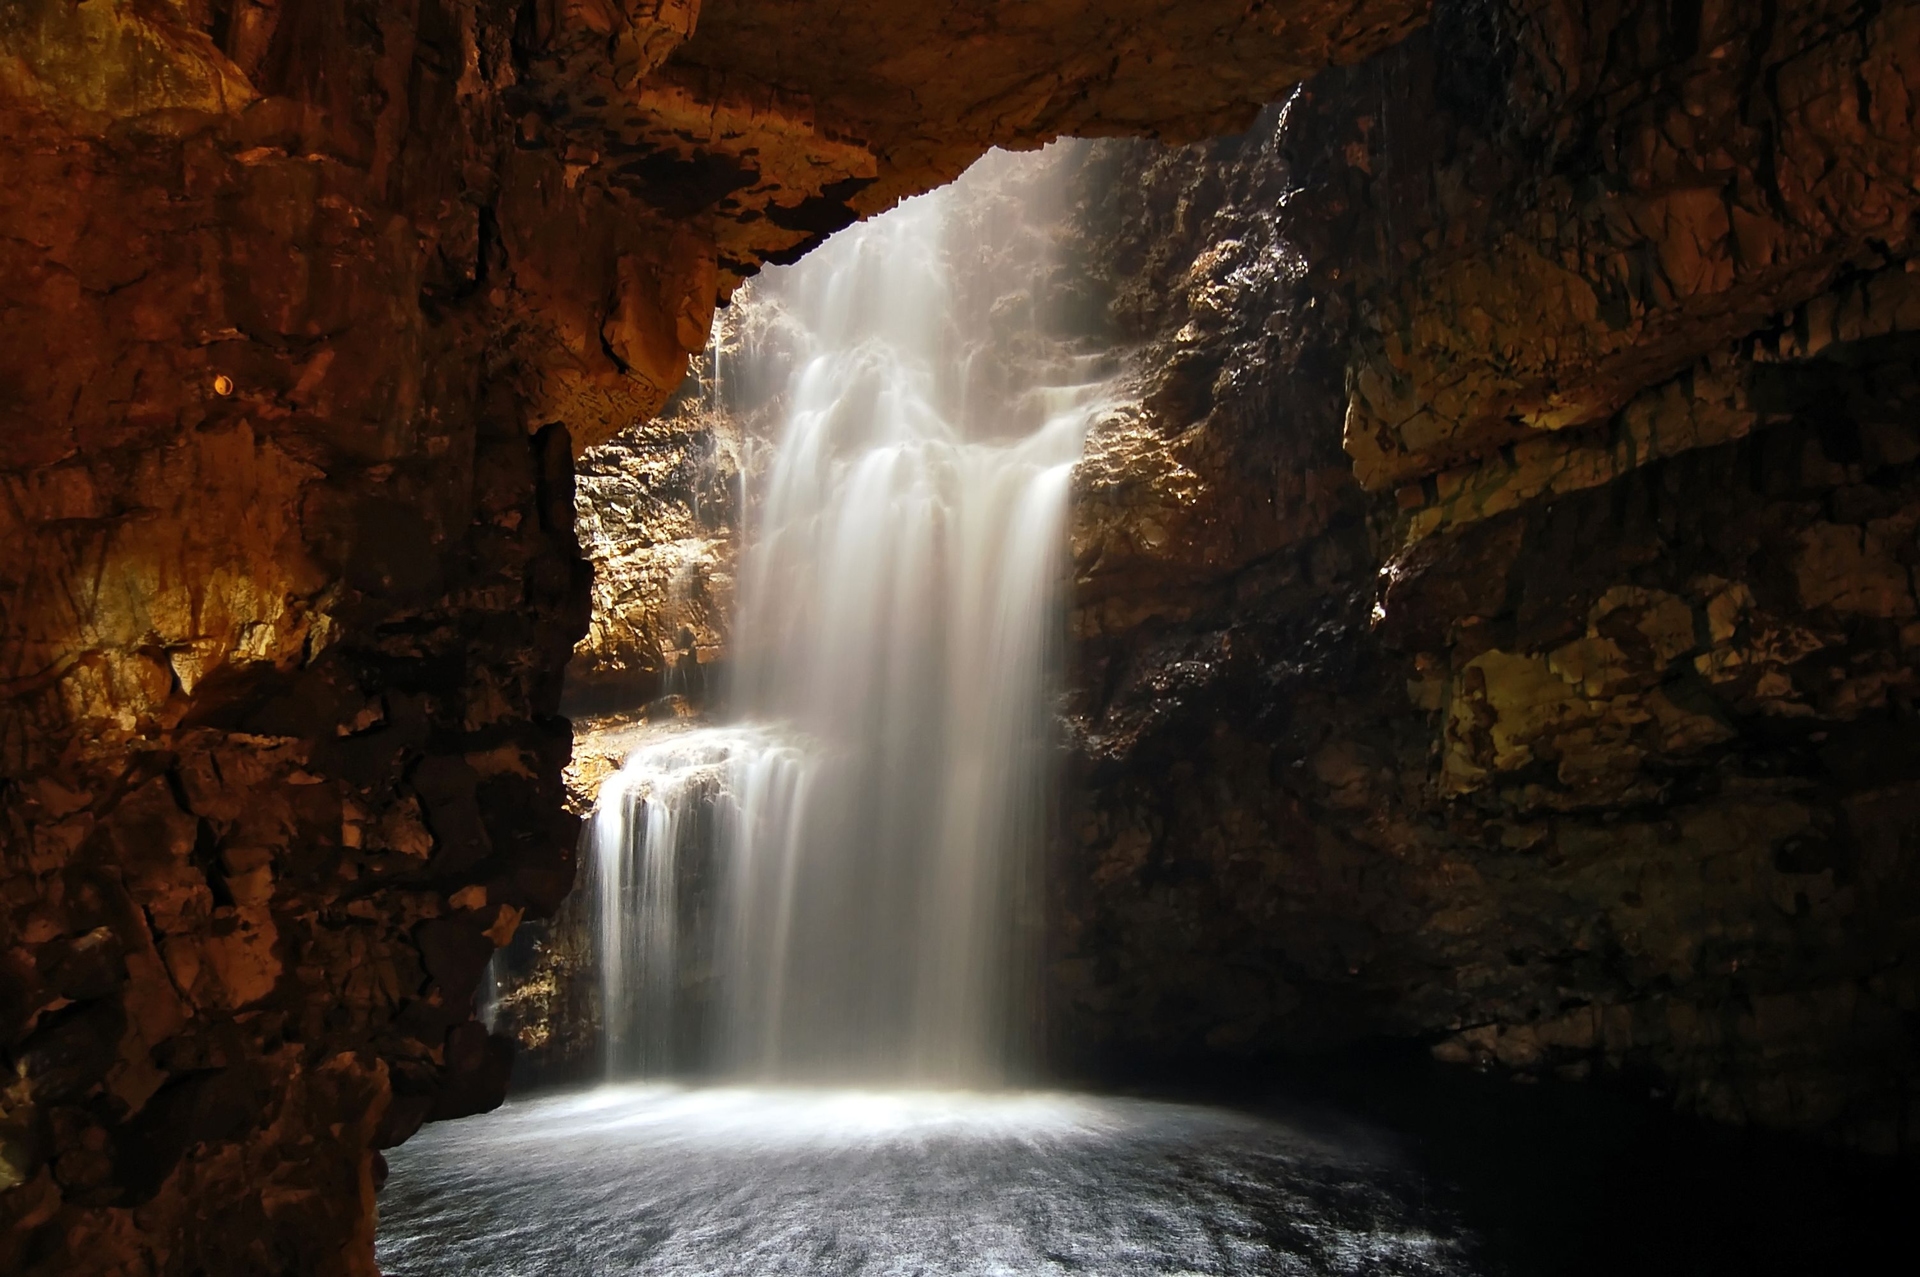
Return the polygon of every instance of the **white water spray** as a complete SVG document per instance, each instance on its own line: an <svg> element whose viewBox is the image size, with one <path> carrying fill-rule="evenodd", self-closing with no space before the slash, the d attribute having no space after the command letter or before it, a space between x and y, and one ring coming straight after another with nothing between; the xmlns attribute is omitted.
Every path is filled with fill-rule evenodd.
<svg viewBox="0 0 1920 1277"><path fill-rule="evenodd" d="M602 791L593 834L610 1069L658 1076L697 1065L753 1076L987 1084L1005 1077L1031 1027L1038 852L1046 821L1050 673L1063 618L1059 593L1070 472L1105 391L1093 360L1041 335L1036 297L1049 262L1042 158L993 156L951 188L907 202L756 285L756 302L781 316L728 373L780 394L784 418L744 542L729 726L685 732L638 749Z"/></svg>

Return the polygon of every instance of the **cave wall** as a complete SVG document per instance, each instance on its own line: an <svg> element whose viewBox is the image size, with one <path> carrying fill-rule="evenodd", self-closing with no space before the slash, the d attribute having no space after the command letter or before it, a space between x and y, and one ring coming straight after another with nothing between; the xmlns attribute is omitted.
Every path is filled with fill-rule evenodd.
<svg viewBox="0 0 1920 1277"><path fill-rule="evenodd" d="M1041 141L1063 130L1195 137L1242 121L1304 73L1386 47L1422 19L1417 1L1025 7L1017 19L880 6L669 0L20 0L0 12L0 678L0 1053L0 1268L12 1272L369 1272L379 1153L421 1123L498 1103L509 1049L471 1016L479 970L522 920L553 910L572 883L575 821L564 812L561 671L586 624L589 580L572 531L573 458L667 403L723 300L762 261L790 258L846 222L949 177L992 143Z"/></svg>
<svg viewBox="0 0 1920 1277"><path fill-rule="evenodd" d="M662 412L585 451L576 468L576 533L593 568L592 618L568 668L565 707L572 718L621 721L633 714L673 717L697 714L715 692L732 613L734 567L750 445L733 413L721 402L711 369L734 318L748 306L739 296L716 323L713 344L697 359L681 390Z"/></svg>
<svg viewBox="0 0 1920 1277"><path fill-rule="evenodd" d="M1109 205L1089 227L1110 266L1115 315L1143 345L1140 402L1090 443L1075 507L1075 785L1056 890L1053 1033L1062 1056L1099 1070L1127 1060L1256 1057L1385 1035L1426 1041L1441 1059L1537 1077L1609 1077L1716 1120L1795 1130L1887 1153L1919 1140L1920 726L1913 711L1920 514L1920 275L1912 270L1918 6L1547 3L1438 3L1428 29L1368 64L1321 74L1242 137L1180 150L1110 143Z"/></svg>
<svg viewBox="0 0 1920 1277"><path fill-rule="evenodd" d="M474 976L523 912L550 910L571 885L571 830L557 778L569 750L557 675L586 612L572 525L567 427L536 418L490 365L503 259L476 175L496 181L504 43L471 13L431 6L366 32L315 6L244 10L270 30L228 26L219 54L204 6L10 6L0 213L5 554L0 561L5 860L1 1030L8 1067L0 1130L0 1267L10 1271L369 1271L377 1153L421 1123L497 1104L507 1055L469 1016Z"/></svg>

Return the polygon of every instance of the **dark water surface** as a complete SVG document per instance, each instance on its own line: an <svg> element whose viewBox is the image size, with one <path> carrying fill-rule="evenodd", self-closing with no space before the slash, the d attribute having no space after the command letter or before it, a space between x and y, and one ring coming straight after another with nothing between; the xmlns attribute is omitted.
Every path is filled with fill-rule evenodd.
<svg viewBox="0 0 1920 1277"><path fill-rule="evenodd" d="M380 1264L389 1277L465 1274L913 1275L958 1274L1477 1274L1473 1240L1445 1210L1424 1203L1425 1185L1390 1146L1360 1129L1331 1134L1219 1108L1064 1093L969 1094L620 1086L513 1102L492 1115L428 1128L390 1155L391 1177L381 1196Z"/></svg>
<svg viewBox="0 0 1920 1277"><path fill-rule="evenodd" d="M1289 1084L1283 1100L1270 1087L1216 1079L1202 1104L1055 1092L984 1094L622 1086L521 1098L486 1116L428 1127L390 1154L391 1176L381 1195L380 1262L388 1277L686 1275L1206 1274L1411 1274L1537 1277L1872 1274L1908 1271L1920 1184L1914 1168L1681 1121L1655 1103L1584 1085L1517 1086L1450 1070L1357 1059Z"/></svg>

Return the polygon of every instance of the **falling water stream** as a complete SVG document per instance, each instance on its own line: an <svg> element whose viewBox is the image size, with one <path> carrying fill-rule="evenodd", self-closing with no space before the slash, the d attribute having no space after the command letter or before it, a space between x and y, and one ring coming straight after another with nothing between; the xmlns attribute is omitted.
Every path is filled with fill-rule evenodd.
<svg viewBox="0 0 1920 1277"><path fill-rule="evenodd" d="M1332 1145L1280 1124L1217 1110L1005 1089L1029 1064L1038 953L1038 855L1045 828L1070 472L1110 391L1111 357L1051 334L1046 322L1053 156L991 156L959 182L839 235L798 265L754 282L759 326L722 374L779 422L748 502L726 709L719 722L644 742L603 787L589 837L610 1084L596 1092L514 1101L500 1115L430 1129L394 1153L379 1252L387 1273L1459 1273L1457 1244L1407 1200L1405 1175L1366 1141Z"/></svg>
<svg viewBox="0 0 1920 1277"><path fill-rule="evenodd" d="M592 840L611 1075L656 1076L688 1067L764 1079L989 1084L1005 1079L1031 1017L1035 857L1045 818L1051 659L1062 624L1060 590L1069 474L1105 392L1098 359L1041 334L1033 294L1049 241L1028 218L991 215L1010 202L991 164L969 183L918 199L839 239L756 291L755 304L776 314L743 374L777 390L780 424L744 539L728 722L643 746L602 790ZM682 893L696 877L710 896L697 909ZM971 298L1017 299L1012 308L965 304ZM696 913L711 934L686 934Z"/></svg>

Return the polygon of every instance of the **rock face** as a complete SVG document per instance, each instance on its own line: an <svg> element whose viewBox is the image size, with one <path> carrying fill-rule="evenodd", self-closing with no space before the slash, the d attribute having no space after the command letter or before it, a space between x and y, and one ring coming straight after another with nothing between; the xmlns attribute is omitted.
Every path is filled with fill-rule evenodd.
<svg viewBox="0 0 1920 1277"><path fill-rule="evenodd" d="M1075 525L1078 780L1058 882L1053 1029L1063 1052L1096 1067L1130 1059L1297 1049L1378 1034L1424 1037L1441 1058L1537 1074L1626 1076L1707 1117L1804 1131L1888 1153L1918 1141L1920 786L1915 568L1920 561L1920 280L1912 260L1917 6L1439 4L1431 27L1371 64L1322 74L1242 138L1176 152L1116 143L1102 239L1120 317L1144 345L1141 405L1090 444Z"/></svg>
<svg viewBox="0 0 1920 1277"><path fill-rule="evenodd" d="M987 11L922 18L910 7L632 0L20 0L0 14L0 529L0 968L0 1270L32 1272L369 1272L378 1153L428 1118L470 1113L499 1101L507 1049L470 1018L477 974L522 918L554 909L572 882L575 822L563 812L561 670L587 622L588 579L572 532L572 458L665 404L725 295L762 260L794 253L849 219L949 177L990 143L1038 141L1061 129L1194 135L1245 117L1302 73L1384 48L1421 18L1417 1L1025 7L1017 23Z"/></svg>
<svg viewBox="0 0 1920 1277"><path fill-rule="evenodd" d="M731 335L724 311L714 347L697 361L685 387L659 416L622 431L583 454L576 473L576 527L582 550L593 564L592 620L567 673L567 711L576 718L643 707L656 716L692 713L707 702L723 655L731 612L745 445L740 427L719 401L708 367Z"/></svg>
<svg viewBox="0 0 1920 1277"><path fill-rule="evenodd" d="M498 157L494 82L457 52L505 66L501 33L436 8L357 45L318 5L244 11L282 28L217 31L156 6L9 7L4 152L0 466L7 552L0 564L5 870L0 876L0 1032L8 1068L0 1119L0 1267L10 1272L369 1271L377 1150L420 1124L497 1104L509 1058L470 1017L474 978L523 913L551 910L572 884L572 822L560 808L568 729L557 713L560 668L586 615L573 532L567 427L534 418L491 364L503 255L472 180Z"/></svg>

